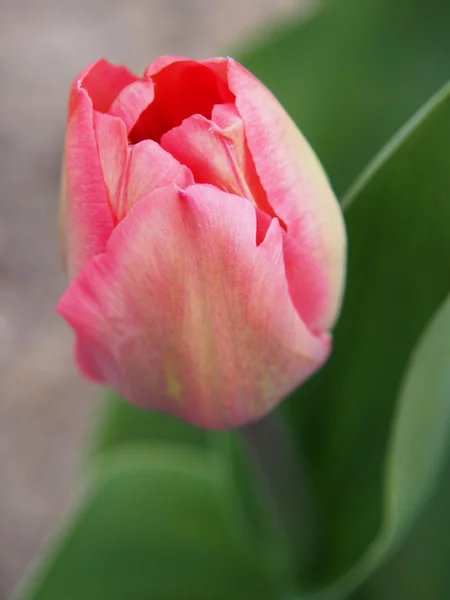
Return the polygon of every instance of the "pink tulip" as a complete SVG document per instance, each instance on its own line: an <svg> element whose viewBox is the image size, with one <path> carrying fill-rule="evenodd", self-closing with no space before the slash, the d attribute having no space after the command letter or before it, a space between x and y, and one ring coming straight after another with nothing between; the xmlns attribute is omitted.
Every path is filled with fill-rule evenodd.
<svg viewBox="0 0 450 600"><path fill-rule="evenodd" d="M60 222L70 283L57 308L76 332L76 360L84 376L109 385L136 405L171 413L200 426L217 429L238 426L262 417L322 365L330 353L332 327L339 313L345 270L345 233L340 209L318 160L300 132L267 88L232 58L217 58L201 61L169 56L156 59L140 78L123 67L100 60L78 75L70 91Z"/></svg>

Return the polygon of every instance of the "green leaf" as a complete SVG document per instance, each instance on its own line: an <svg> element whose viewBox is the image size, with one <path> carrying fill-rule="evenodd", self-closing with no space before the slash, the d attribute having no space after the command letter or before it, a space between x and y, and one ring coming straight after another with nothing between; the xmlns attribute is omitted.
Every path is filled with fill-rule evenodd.
<svg viewBox="0 0 450 600"><path fill-rule="evenodd" d="M405 541L394 555L362 588L354 599L391 600L405 597L409 600L438 599L447 598L450 587L450 572L448 568L448 559L450 553L450 444L450 295L424 334L412 358L400 397L388 459L384 526L378 542L379 549L386 548L391 553L419 511L427 506ZM440 484L436 490L434 484L440 474Z"/></svg>
<svg viewBox="0 0 450 600"><path fill-rule="evenodd" d="M413 353L402 384L392 429L384 475L384 511L381 531L362 557L346 575L331 586L315 595L308 596L308 600L327 600L345 598L381 564L386 564L377 572L351 597L355 600L386 600L400 598L411 600L429 598L443 599L450 588L450 575L446 558L450 555L450 515L448 509L450 504L450 294L421 337ZM409 531L417 516L426 506L426 510L410 534ZM405 533L409 533L406 543L402 544Z"/></svg>
<svg viewBox="0 0 450 600"><path fill-rule="evenodd" d="M386 451L401 383L412 351L428 322L450 290L450 86L448 84L391 143L362 177L344 202L349 241L348 285L342 315L335 332L334 353L322 372L294 394L283 407L301 443L314 484L322 531L321 546L311 578L312 582L332 581L343 575L362 555L381 529L384 518L384 487ZM435 435L425 420L421 451L425 457L427 435ZM407 500L397 494L398 511L409 511ZM433 478L431 470L427 481L418 481L416 486L429 487ZM395 427L403 428L408 426L395 421ZM386 493L393 494L392 480ZM370 568L373 562L372 558L365 558Z"/></svg>
<svg viewBox="0 0 450 600"><path fill-rule="evenodd" d="M164 441L175 448L196 448L203 451L212 460L220 460L223 465L227 502L234 508L236 533L247 538L252 538L267 560L282 565L290 561L289 550L283 524L277 517L279 507L275 505L271 497L271 492L263 478L255 469L248 452L248 448L244 447L240 431L219 432L202 430L172 416L148 410L142 410L130 404L112 392L108 392L98 418L95 423L88 450L87 465L119 448L133 446L137 443L146 445L150 448Z"/></svg>
<svg viewBox="0 0 450 600"><path fill-rule="evenodd" d="M450 572L447 559L450 555L450 510L450 455L448 461L441 480L441 485L424 512L420 517L412 532L402 547L362 589L361 594L355 595L355 600L397 600L401 599L414 600L445 600L449 597L450 583Z"/></svg>
<svg viewBox="0 0 450 600"><path fill-rule="evenodd" d="M223 483L218 463L214 465L201 452L187 449L181 450L155 446L150 450L146 447L125 449L110 453L100 460L92 485L83 499L80 507L59 542L52 556L20 596L21 600L78 600L185 600L276 599L279 576L260 563L258 550L233 535L229 523L230 516L223 500Z"/></svg>
<svg viewBox="0 0 450 600"><path fill-rule="evenodd" d="M210 439L206 431L200 429L169 415L139 408L125 401L119 395L108 391L91 433L89 456L94 459L97 454L113 450L120 445L144 441L151 443L162 441L197 447L208 448Z"/></svg>
<svg viewBox="0 0 450 600"><path fill-rule="evenodd" d="M312 18L296 21L287 29L276 32L238 55L239 59L271 88L296 121L319 155L338 194L344 192L378 150L429 97L447 81L450 70L450 3L446 0L329 0Z"/></svg>
<svg viewBox="0 0 450 600"><path fill-rule="evenodd" d="M450 295L426 331L412 359L398 402L398 407L393 427L394 435L388 451L388 457L385 508L386 517L384 527L386 538L395 533L395 537L399 537L418 513L428 495L434 488L434 482L441 473L444 461L448 454L450 434Z"/></svg>

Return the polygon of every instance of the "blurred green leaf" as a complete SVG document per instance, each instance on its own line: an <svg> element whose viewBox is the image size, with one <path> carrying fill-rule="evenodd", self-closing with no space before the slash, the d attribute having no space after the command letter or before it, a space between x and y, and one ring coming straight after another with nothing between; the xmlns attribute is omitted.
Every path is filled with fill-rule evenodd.
<svg viewBox="0 0 450 600"><path fill-rule="evenodd" d="M223 499L223 483L220 468L198 451L155 446L150 450L147 446L111 452L99 461L93 481L76 514L58 543L54 553L20 596L21 600L188 600L273 599L277 597L277 576L258 562L259 551L230 534L228 509Z"/></svg>
<svg viewBox="0 0 450 600"><path fill-rule="evenodd" d="M331 359L320 374L295 393L283 406L305 454L315 488L319 519L323 526L321 548L310 582L332 581L345 573L357 560L375 538L383 522L384 486L386 451L401 382L413 348L428 322L450 290L450 87L448 84L388 146L356 184L344 203L349 239L348 285L342 315L335 333L335 347ZM426 419L421 441L423 457L428 455L426 436L437 436ZM401 432L399 446L408 438L403 430L411 426L397 421L395 425ZM411 511L397 493L398 511ZM432 469L426 480L417 482L417 488L431 485ZM399 472L399 463L393 461L390 474ZM393 484L391 479L389 491L393 503ZM394 447L398 461L399 449Z"/></svg>
<svg viewBox="0 0 450 600"><path fill-rule="evenodd" d="M444 600L450 595L450 572L447 559L450 555L450 317L450 295L423 335L411 361L400 398L388 460L385 513L386 517L378 545L388 548L398 539L428 498L430 492L435 492L405 542L390 560L355 595L355 599L392 600L400 599L419 600L429 599ZM433 484L438 474L442 475L438 489L434 490Z"/></svg>
<svg viewBox="0 0 450 600"><path fill-rule="evenodd" d="M394 532L398 537L418 512L441 471L448 451L450 434L450 295L426 331L414 355L399 397L397 413L394 422L394 434L388 453L385 510L386 517L384 527L387 536ZM450 527L445 533L450 534Z"/></svg>
<svg viewBox="0 0 450 600"><path fill-rule="evenodd" d="M238 54L238 58L270 87L294 118L319 155L338 194L344 192L378 150L429 97L447 81L450 73L450 3L446 0L330 0L311 18L298 21Z"/></svg>
<svg viewBox="0 0 450 600"><path fill-rule="evenodd" d="M401 388L388 451L384 483L385 490L383 523L380 533L357 564L344 577L329 588L308 599L313 600L328 600L348 597L348 593L364 581L380 563L385 563L358 591L351 595L352 600L388 600L393 599L423 600L429 598L445 600L450 589L450 573L447 567L450 548L450 452L450 294L421 337L413 353ZM417 516L426 508L404 543L403 538Z"/></svg>
<svg viewBox="0 0 450 600"><path fill-rule="evenodd" d="M450 456L441 479L441 485L424 512L418 520L412 532L400 549L369 581L352 600L448 600L450 588L450 572L449 568L450 544Z"/></svg>
<svg viewBox="0 0 450 600"><path fill-rule="evenodd" d="M260 473L256 472L239 431L231 431L219 432L202 430L172 416L149 410L140 409L132 405L113 392L109 391L94 425L88 450L88 465L103 455L113 452L117 449L132 446L136 443L145 444L150 448L163 442L169 443L175 448L201 448L211 460L220 459L223 464L223 475L226 482L224 493L227 502L234 512L236 522L230 523L236 534L252 539L267 560L281 565L290 561L289 551L283 524L277 517L279 507L274 504L270 491Z"/></svg>
<svg viewBox="0 0 450 600"><path fill-rule="evenodd" d="M172 441L184 445L201 447L205 448L209 446L210 437L207 432L169 415L139 408L125 401L114 392L108 391L91 433L90 446L90 456L94 457L99 453L113 450L120 445L142 441L146 441L150 443L164 441L168 442Z"/></svg>

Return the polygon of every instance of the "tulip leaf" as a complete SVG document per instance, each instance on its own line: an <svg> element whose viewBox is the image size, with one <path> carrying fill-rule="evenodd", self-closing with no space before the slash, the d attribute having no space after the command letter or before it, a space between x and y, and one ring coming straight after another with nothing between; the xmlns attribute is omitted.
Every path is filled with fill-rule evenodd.
<svg viewBox="0 0 450 600"><path fill-rule="evenodd" d="M369 592L372 600L393 600L399 598L418 600L425 598L447 598L450 587L450 573L448 567L448 558L450 554L450 427L450 295L426 331L412 358L400 397L388 459L385 512L386 519L380 542L387 546L393 538L401 538L401 534L424 503L431 491L435 492L410 534L389 562L364 585L358 598ZM438 489L434 490L432 483L438 474L442 475Z"/></svg>
<svg viewBox="0 0 450 600"><path fill-rule="evenodd" d="M254 598L271 600L276 597L278 577L258 561L258 552L230 533L227 510L223 501L223 485L220 466L214 465L200 451L155 446L150 450L148 446L119 449L104 456L97 464L95 476L74 517L59 541L54 552L19 596L23 600L128 600L135 599L180 600L243 599Z"/></svg>
<svg viewBox="0 0 450 600"><path fill-rule="evenodd" d="M426 331L413 357L399 397L397 411L393 426L394 433L388 452L387 477L385 499L386 520L385 524L386 534L394 530L398 534L407 527L422 505L425 496L434 488L433 484L442 469L444 459L449 455L450 423L450 295Z"/></svg>
<svg viewBox="0 0 450 600"><path fill-rule="evenodd" d="M224 477L228 491L227 500L234 509L235 515L235 534L250 536L271 561L280 564L290 560L284 525L276 516L280 508L273 503L270 490L267 486L263 476L254 469L240 433L232 431L220 432L208 432L169 415L135 407L113 392L108 392L98 418L94 426L94 433L88 446L87 459L88 466L103 456L122 448L132 446L137 443L146 445L150 448L163 442L175 447L198 448L213 460L224 460Z"/></svg>
<svg viewBox="0 0 450 600"><path fill-rule="evenodd" d="M380 533L354 567L331 587L315 595L308 596L308 600L326 600L346 597L388 556L391 560L370 578L352 598L364 600L367 596L372 600L387 600L401 597L410 600L428 598L445 598L450 585L447 558L450 554L450 517L448 509L450 501L450 294L424 332L414 350L401 386L388 449L384 475L384 517ZM425 506L424 513L409 533L414 520ZM409 534L404 542L405 531Z"/></svg>
<svg viewBox="0 0 450 600"><path fill-rule="evenodd" d="M309 19L302 18L285 28L274 32L240 53L237 57L265 83L271 88L311 142L322 161L338 194L343 193L378 150L429 97L447 81L450 70L450 3L446 0L327 0Z"/></svg>
<svg viewBox="0 0 450 600"><path fill-rule="evenodd" d="M90 455L92 457L99 453L108 451L123 444L145 441L151 442L170 441L189 446L207 447L209 443L209 437L207 432L169 415L139 408L125 401L119 396L112 392L108 392L101 408L91 436Z"/></svg>
<svg viewBox="0 0 450 600"><path fill-rule="evenodd" d="M429 463L443 453L442 414L431 412L427 418L412 419L410 414L414 407L402 410L393 422L401 385L412 351L430 319L450 291L450 97L450 85L446 85L382 152L344 200L349 242L348 286L340 320L336 329L333 354L321 373L292 395L282 408L301 445L314 487L316 503L323 528L315 566L310 575L311 582L335 581L351 568L384 527L394 528L410 521L417 511L410 498L420 501L435 481L436 471ZM420 455L424 466L417 470L417 479L403 471L412 434L418 441L415 456ZM376 548L372 558L365 557L368 571L378 559ZM389 485L384 485L386 452L390 474ZM395 519L386 514L386 502L395 507ZM388 449L388 440L393 434L395 442ZM428 395L434 394L431 381ZM416 427L424 427L419 437Z"/></svg>

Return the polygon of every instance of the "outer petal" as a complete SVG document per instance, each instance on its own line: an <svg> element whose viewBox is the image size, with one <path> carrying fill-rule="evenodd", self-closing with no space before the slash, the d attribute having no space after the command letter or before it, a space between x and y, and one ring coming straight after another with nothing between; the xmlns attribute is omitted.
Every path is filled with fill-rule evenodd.
<svg viewBox="0 0 450 600"><path fill-rule="evenodd" d="M206 185L195 185L179 192L171 186L157 191L140 201L114 231L105 254L94 258L77 280L73 281L57 308L77 332L81 365L85 372L108 382L130 400L140 405L172 413L201 426L222 428L240 425L264 415L297 385L319 367L329 354L329 336L314 336L300 319L291 302L284 269L281 229L277 220L273 220L262 243L256 246L256 211L248 201Z"/></svg>
<svg viewBox="0 0 450 600"><path fill-rule="evenodd" d="M76 77L70 91L65 147L65 154L62 172L59 217L59 231L69 276L74 277L86 261L96 254L102 252L113 228L113 219L109 207L108 196L103 176L94 129L94 114L107 112L116 99L124 89L138 81L138 77L129 71L126 67L113 65L103 58L90 65Z"/></svg>
<svg viewBox="0 0 450 600"><path fill-rule="evenodd" d="M162 136L160 144L182 163L191 169L197 183L210 183L223 190L247 198L270 217L276 216L256 172L252 157L248 149L245 137L244 124L233 104L222 104L214 107L211 121L200 115L194 115L184 120L180 126L172 129ZM313 329L321 327L324 313L328 306L330 285L325 270L316 255L311 255L310 247L304 245L289 232L283 236L285 262L289 287L294 304L307 325Z"/></svg>
<svg viewBox="0 0 450 600"><path fill-rule="evenodd" d="M308 270L317 269L317 277L324 268L330 285L327 306L317 327L327 329L333 325L340 307L345 271L345 231L340 208L317 158L307 142L284 110L267 88L236 61L228 58L228 85L236 97L235 104L244 122L247 140L260 179L275 212L286 224L289 232L302 247L306 261L317 259L308 265ZM218 63L216 58L211 64Z"/></svg>
<svg viewBox="0 0 450 600"><path fill-rule="evenodd" d="M84 264L95 255L104 251L108 239L113 229L113 222L101 169L93 123L94 113L91 100L84 89L77 89L72 92L70 113L66 132L65 153L60 204L60 232L63 242L69 276L74 277Z"/></svg>

